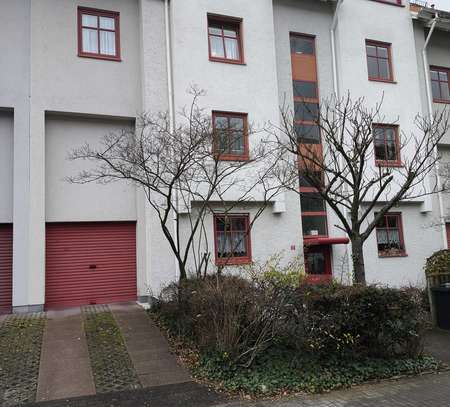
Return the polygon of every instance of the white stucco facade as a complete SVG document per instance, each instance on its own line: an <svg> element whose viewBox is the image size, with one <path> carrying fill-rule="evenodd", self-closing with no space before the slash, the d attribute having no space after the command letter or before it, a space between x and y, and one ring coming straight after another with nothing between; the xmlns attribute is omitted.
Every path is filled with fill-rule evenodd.
<svg viewBox="0 0 450 407"><path fill-rule="evenodd" d="M170 0L85 0L81 3L74 0L0 0L0 50L3 57L0 66L0 224L13 224L13 308L19 311L39 309L45 304L45 227L49 222L99 222L136 221L137 297L157 295L163 286L176 278L175 259L159 227L157 218L140 189L122 182L105 185L72 185L64 179L80 171L82 164L67 161L68 152L87 142L94 146L103 135L134 126L139 113L167 111L172 102L176 121L182 108L190 104L189 88L194 85L207 92L200 102L205 111L245 112L255 129L279 121L279 105L293 102L290 44L290 33L306 34L315 37L319 93L321 98L331 97L335 84L341 95L364 96L369 105L384 97L383 111L388 121L396 120L404 133L416 131L413 124L417 113L428 114L421 52L428 23L410 9L408 0L401 7L370 0L344 0L339 10L335 35L337 55L337 85L333 81L330 31L336 6L336 1L296 0L259 0L257 7L254 0ZM436 224L440 211L438 197L417 199L394 210L401 213L407 257L379 258L374 232L365 245L367 276L370 282L397 286L423 283L423 264L428 256L445 246L440 228ZM303 255L301 208L297 194L286 193L279 197L283 210L274 210L275 202L269 205L251 232L252 259L262 262L272 255L282 253L286 260ZM78 56L77 9L81 6L120 13L120 62ZM241 20L244 59L241 65L209 60L207 14L234 17ZM394 83L368 81L365 40L375 40L391 44ZM450 68L449 34L440 27L434 34L428 49L429 64ZM349 245L333 245L331 259L334 277L341 280L350 274ZM329 237L343 237L336 215L327 207ZM440 152L450 162L450 135L443 140ZM213 241L213 218L207 219L209 238ZM239 210L253 215L256 203ZM444 195L444 204L450 220L449 196ZM251 148L259 136L255 133L249 140ZM188 227L180 231L182 242Z"/></svg>

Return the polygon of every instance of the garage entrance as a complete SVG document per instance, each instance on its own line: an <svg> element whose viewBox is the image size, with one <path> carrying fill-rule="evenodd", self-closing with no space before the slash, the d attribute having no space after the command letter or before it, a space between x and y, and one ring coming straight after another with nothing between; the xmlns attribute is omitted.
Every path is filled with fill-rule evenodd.
<svg viewBox="0 0 450 407"><path fill-rule="evenodd" d="M136 300L136 222L87 222L85 223L48 223L46 227L46 308L59 308L90 304L95 304Z"/></svg>
<svg viewBox="0 0 450 407"><path fill-rule="evenodd" d="M0 313L10 313L12 306L12 268L13 246L13 229L11 224L0 224Z"/></svg>

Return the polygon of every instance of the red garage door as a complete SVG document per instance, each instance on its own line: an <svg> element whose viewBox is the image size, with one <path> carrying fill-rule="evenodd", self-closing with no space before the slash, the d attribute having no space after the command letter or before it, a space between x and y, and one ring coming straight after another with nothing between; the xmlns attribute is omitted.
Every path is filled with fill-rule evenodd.
<svg viewBox="0 0 450 407"><path fill-rule="evenodd" d="M447 233L447 237L448 249L450 249L450 223L447 223L446 226Z"/></svg>
<svg viewBox="0 0 450 407"><path fill-rule="evenodd" d="M63 223L47 224L46 233L46 308L58 308L89 304L136 300L136 230L134 222L109 222L107 223Z"/></svg>
<svg viewBox="0 0 450 407"><path fill-rule="evenodd" d="M11 311L12 301L12 262L13 240L12 225L0 225L0 313L7 313Z"/></svg>

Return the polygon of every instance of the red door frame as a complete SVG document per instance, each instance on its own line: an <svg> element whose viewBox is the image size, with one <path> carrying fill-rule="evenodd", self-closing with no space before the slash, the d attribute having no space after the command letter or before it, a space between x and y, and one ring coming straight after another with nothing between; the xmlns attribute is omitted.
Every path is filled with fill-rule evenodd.
<svg viewBox="0 0 450 407"><path fill-rule="evenodd" d="M316 245L312 246L304 246L305 265L305 269L307 282L312 283L318 283L327 282L331 281L332 277L331 256L331 245ZM325 264L324 265L325 269L323 274L309 274L307 269L307 265L306 256L310 253L323 253L324 257Z"/></svg>

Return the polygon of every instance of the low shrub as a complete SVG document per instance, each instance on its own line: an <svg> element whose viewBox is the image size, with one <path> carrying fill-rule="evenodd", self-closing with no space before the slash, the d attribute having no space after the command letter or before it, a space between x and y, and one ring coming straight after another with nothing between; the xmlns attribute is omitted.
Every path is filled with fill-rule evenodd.
<svg viewBox="0 0 450 407"><path fill-rule="evenodd" d="M272 345L279 335L283 321L283 314L288 298L287 292L284 285L271 284L266 281L250 280L235 276L219 276L215 275L200 279L190 279L177 285L173 284L163 291L160 299L153 310L159 315L173 333L184 336L195 343L199 350L206 353L219 355L231 364L250 365L256 356Z"/></svg>
<svg viewBox="0 0 450 407"><path fill-rule="evenodd" d="M431 256L427 259L425 267L425 272L427 276L431 275L435 275L443 273L450 273L450 250L441 250L436 252Z"/></svg>
<svg viewBox="0 0 450 407"><path fill-rule="evenodd" d="M260 273L252 269L247 278L225 275L214 275L199 279L190 279L166 288L152 311L168 330L171 337L181 338L185 345L197 355L191 362L196 376L213 381L229 391L243 391L255 394L273 394L283 391L323 391L376 379L437 369L438 364L433 358L422 357L422 337L426 325L421 292L415 289L393 289L373 286L365 287L361 286L349 287L336 284L316 285L295 283L293 276L279 276L276 270L263 269ZM301 271L297 276L301 282Z"/></svg>
<svg viewBox="0 0 450 407"><path fill-rule="evenodd" d="M318 360L310 355L293 355L285 350L282 352L272 349L255 361L254 365L249 369L238 367L233 368L208 355L203 355L193 371L197 378L213 381L219 389L234 393L249 394L253 396L271 396L295 392L320 393L363 383L369 381L436 371L441 370L441 364L431 357L423 357L411 359L387 359L365 358L346 360L331 358L327 360Z"/></svg>
<svg viewBox="0 0 450 407"><path fill-rule="evenodd" d="M333 284L320 286L304 285L295 292L290 320L295 322L288 325L291 330L290 337L296 338L295 345L299 351L312 351L318 356L328 358L330 354L345 357L356 355L367 357L389 358L400 357L416 357L422 353L422 339L426 324L426 318L422 303L421 290L409 289L404 290L369 286L342 286Z"/></svg>

